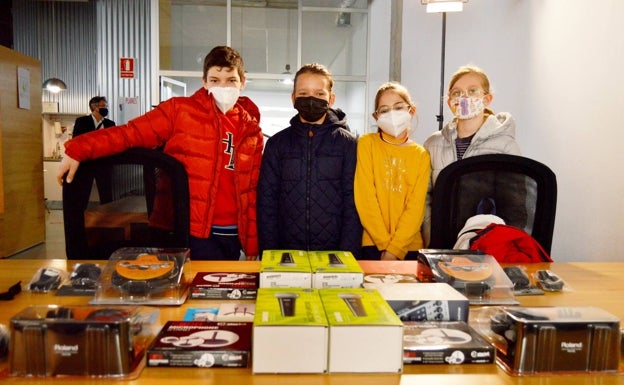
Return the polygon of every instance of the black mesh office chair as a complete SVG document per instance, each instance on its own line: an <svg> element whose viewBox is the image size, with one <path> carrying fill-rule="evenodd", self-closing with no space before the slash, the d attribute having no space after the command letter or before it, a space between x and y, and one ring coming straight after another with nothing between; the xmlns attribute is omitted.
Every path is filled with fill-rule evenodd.
<svg viewBox="0 0 624 385"><path fill-rule="evenodd" d="M504 154L492 154L471 157L452 163L441 171L434 185L431 204L431 233L430 248L452 248L457 240L458 233L463 227L468 218L479 213L494 214L504 219L507 224L523 229L534 237L549 254L550 252L555 219L557 192L556 176L549 167L539 162L525 157Z"/></svg>
<svg viewBox="0 0 624 385"><path fill-rule="evenodd" d="M72 183L63 185L63 202L66 251L67 259L108 259L115 250L121 247L188 247L190 228L189 194L188 177L183 165L174 158L157 150L134 148L118 154L82 163ZM88 202L92 179L84 177L100 168L109 166L113 168L112 187L113 202L97 205ZM81 183L82 180L87 180L89 184Z"/></svg>

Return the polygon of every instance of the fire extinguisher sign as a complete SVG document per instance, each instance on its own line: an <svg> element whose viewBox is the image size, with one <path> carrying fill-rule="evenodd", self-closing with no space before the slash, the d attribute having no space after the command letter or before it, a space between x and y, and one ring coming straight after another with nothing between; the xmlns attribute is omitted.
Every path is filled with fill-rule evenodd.
<svg viewBox="0 0 624 385"><path fill-rule="evenodd" d="M135 66L135 58L126 57L122 57L121 59L120 57L120 77L123 78L134 78L136 77Z"/></svg>

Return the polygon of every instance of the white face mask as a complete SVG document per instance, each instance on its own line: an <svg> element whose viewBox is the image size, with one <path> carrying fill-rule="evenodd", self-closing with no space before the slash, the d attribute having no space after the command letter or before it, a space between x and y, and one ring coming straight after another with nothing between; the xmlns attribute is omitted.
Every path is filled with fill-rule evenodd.
<svg viewBox="0 0 624 385"><path fill-rule="evenodd" d="M225 113L234 107L238 99L240 94L240 90L235 87L219 87L215 86L208 89L209 93L213 94L218 108L224 113Z"/></svg>
<svg viewBox="0 0 624 385"><path fill-rule="evenodd" d="M483 97L460 97L455 101L454 110L453 112L456 117L463 120L473 118L479 115L484 111L485 107Z"/></svg>
<svg viewBox="0 0 624 385"><path fill-rule="evenodd" d="M377 124L380 129L387 134L397 138L402 135L405 131L409 129L412 117L407 110L391 110L391 111L384 113L379 116L377 120Z"/></svg>

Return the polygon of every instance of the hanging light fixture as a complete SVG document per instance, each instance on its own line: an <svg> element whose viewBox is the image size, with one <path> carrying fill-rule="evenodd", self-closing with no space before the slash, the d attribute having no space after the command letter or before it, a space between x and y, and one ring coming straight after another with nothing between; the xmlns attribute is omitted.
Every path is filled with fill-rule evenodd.
<svg viewBox="0 0 624 385"><path fill-rule="evenodd" d="M65 91L67 88L66 84L60 79L58 78L48 78L43 84L43 88L53 93L57 93L61 91Z"/></svg>
<svg viewBox="0 0 624 385"><path fill-rule="evenodd" d="M60 78L53 77L44 81L42 88L54 94L67 90L67 86ZM54 71L58 71L58 65L56 47L56 28L55 9L56 7L54 3L52 3L52 42L52 57L54 64Z"/></svg>

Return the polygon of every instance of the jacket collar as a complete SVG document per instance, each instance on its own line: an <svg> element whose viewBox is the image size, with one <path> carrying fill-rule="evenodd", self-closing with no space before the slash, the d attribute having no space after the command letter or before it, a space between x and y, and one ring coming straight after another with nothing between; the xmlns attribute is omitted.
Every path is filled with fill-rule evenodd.
<svg viewBox="0 0 624 385"><path fill-rule="evenodd" d="M291 126L297 134L304 136L308 136L308 132L311 131L316 135L320 135L328 133L341 128L350 131L350 130L346 122L346 115L342 110L330 108L327 113L324 122L320 124L312 124L301 122L298 114L293 117L290 121Z"/></svg>

